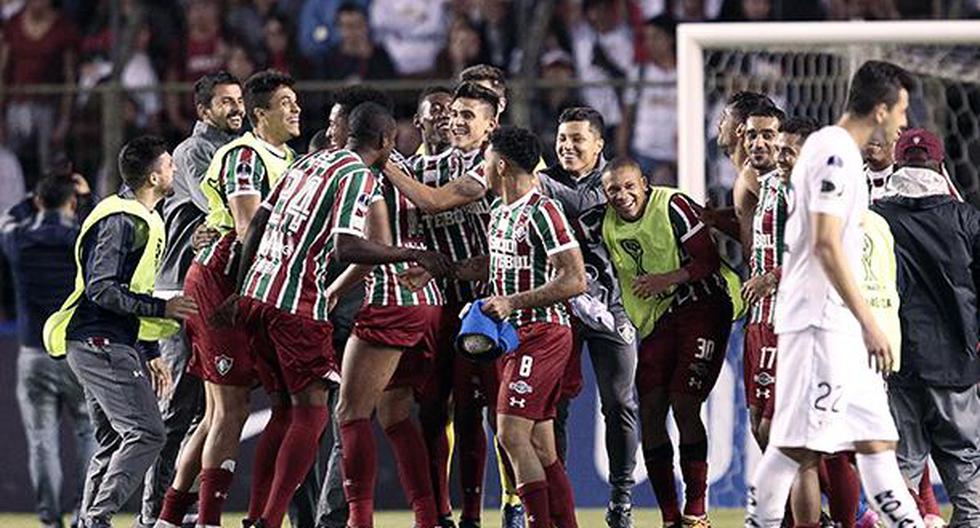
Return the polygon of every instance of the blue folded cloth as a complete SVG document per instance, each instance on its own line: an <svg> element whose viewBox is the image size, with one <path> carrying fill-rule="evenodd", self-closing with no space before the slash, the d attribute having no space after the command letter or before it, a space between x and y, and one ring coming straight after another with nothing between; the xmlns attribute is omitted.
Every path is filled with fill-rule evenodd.
<svg viewBox="0 0 980 528"><path fill-rule="evenodd" d="M461 328L456 340L456 347L459 352L472 359L491 360L496 358L505 353L513 352L519 346L519 339L515 328L508 321L497 321L482 312L483 300L475 300L461 316Z"/></svg>

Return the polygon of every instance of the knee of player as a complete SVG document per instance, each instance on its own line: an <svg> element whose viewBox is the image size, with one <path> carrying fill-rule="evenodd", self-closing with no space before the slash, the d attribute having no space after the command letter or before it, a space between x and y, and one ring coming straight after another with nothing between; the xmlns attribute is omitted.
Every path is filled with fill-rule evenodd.
<svg viewBox="0 0 980 528"><path fill-rule="evenodd" d="M498 424L497 439L501 446L509 453L530 447L531 441L530 434L526 431L513 427L505 423Z"/></svg>
<svg viewBox="0 0 980 528"><path fill-rule="evenodd" d="M232 407L226 408L216 409L211 422L208 428L223 429L236 425L241 425L247 420L250 414L248 407Z"/></svg>

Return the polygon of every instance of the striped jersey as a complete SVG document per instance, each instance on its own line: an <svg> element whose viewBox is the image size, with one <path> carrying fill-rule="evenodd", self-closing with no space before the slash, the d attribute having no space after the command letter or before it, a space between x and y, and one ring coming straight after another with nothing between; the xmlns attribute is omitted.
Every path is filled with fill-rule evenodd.
<svg viewBox="0 0 980 528"><path fill-rule="evenodd" d="M550 256L579 246L558 201L546 197L537 188L508 206L499 198L493 202L488 235L490 255L489 274L490 295L506 296L528 291L541 287L555 278L556 271L549 261ZM517 310L508 317L508 321L516 326L539 322L547 322L569 326L570 322L565 303L556 303L545 307Z"/></svg>
<svg viewBox="0 0 980 528"><path fill-rule="evenodd" d="M435 214L423 216L426 240L431 249L447 255L457 262L485 254L487 245L486 229L489 218L491 198L486 197L461 207ZM419 154L412 157L409 162L411 173L419 181L432 187L441 187L460 177L473 177L485 187L487 186L482 167L483 153L480 148L466 153L454 147L432 156ZM444 288L447 302L456 303L465 303L476 299L477 282L447 280Z"/></svg>
<svg viewBox="0 0 980 528"><path fill-rule="evenodd" d="M441 288L435 280L430 281L420 290L414 291L401 285L397 278L398 274L403 272L416 263L406 262L400 262L375 266L366 281L366 302L373 305L386 306L436 306L444 304ZM384 199L386 205L393 246L424 250L428 249L419 209L381 174L377 175L380 191L372 201ZM394 150L390 160L400 165L406 173L410 173L405 159Z"/></svg>
<svg viewBox="0 0 980 528"><path fill-rule="evenodd" d="M691 198L683 193L677 192L671 196L668 205L668 216L678 250L681 268L691 265L694 259L688 249L687 244L714 244L707 227L701 219L701 207ZM674 309L689 302L694 302L707 298L719 295L728 295L727 284L720 270L702 279L679 284L674 288L674 299L670 309Z"/></svg>
<svg viewBox="0 0 980 528"><path fill-rule="evenodd" d="M760 177L759 200L754 213L752 247L749 263L751 277L761 276L781 265L784 242L784 230L787 216L786 185L778 171L773 171ZM773 324L775 297L774 293L761 299L750 308L750 323L760 323Z"/></svg>
<svg viewBox="0 0 980 528"><path fill-rule="evenodd" d="M219 193L221 200L220 206L226 210L229 218L231 217L229 201L232 197L251 195L264 199L270 193L270 182L276 181L280 175L273 174L253 147L244 145L232 149L226 153L221 161L219 177L215 190ZM232 259L231 252L232 245L222 244L217 240L201 249L195 256L196 261L211 269L226 269ZM283 160L284 165L293 159L293 152L288 146L284 146L285 154L273 150L271 146L266 149L270 155ZM265 143L256 138L255 142L265 148ZM210 204L211 208L220 204Z"/></svg>
<svg viewBox="0 0 980 528"><path fill-rule="evenodd" d="M363 237L368 209L377 192L377 179L356 153L348 150L339 150L334 152L320 151L305 156L294 163L261 207L272 210L257 253L244 282L242 294L275 306L284 311L320 321L327 321L327 269L334 257L335 234L349 234Z"/></svg>

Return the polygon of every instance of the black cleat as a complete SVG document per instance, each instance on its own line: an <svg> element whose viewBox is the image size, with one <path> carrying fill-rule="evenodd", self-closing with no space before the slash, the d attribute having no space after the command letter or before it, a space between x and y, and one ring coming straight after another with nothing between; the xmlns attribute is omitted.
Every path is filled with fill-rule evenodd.
<svg viewBox="0 0 980 528"><path fill-rule="evenodd" d="M515 505L505 505L502 512L501 523L501 528L525 528L525 510L522 504Z"/></svg>
<svg viewBox="0 0 980 528"><path fill-rule="evenodd" d="M632 508L630 504L611 504L607 510L605 517L605 520L608 528L633 528L632 513Z"/></svg>

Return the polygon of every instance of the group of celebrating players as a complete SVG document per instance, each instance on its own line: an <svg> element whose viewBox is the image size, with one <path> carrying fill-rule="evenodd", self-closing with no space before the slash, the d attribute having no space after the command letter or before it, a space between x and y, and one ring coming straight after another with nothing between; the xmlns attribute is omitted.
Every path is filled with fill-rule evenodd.
<svg viewBox="0 0 980 528"><path fill-rule="evenodd" d="M813 484L821 464L839 479L857 466L869 500L887 526L924 526L894 462L895 431L880 380L857 351L866 347L882 371L890 370L893 354L858 288L867 195L859 147L873 138L891 142L905 123L908 89L904 72L888 63L868 62L856 74L840 125L819 130L808 118L787 118L765 95L743 92L731 97L719 128L719 142L739 170L734 214L704 208L676 189L650 186L634 160L603 158L603 117L592 108L568 108L557 123L556 166L541 169L541 150L534 133L497 122L507 103L503 73L487 65L468 69L456 88L429 87L419 98L415 124L422 136L421 150L407 159L395 150L396 124L387 94L360 86L339 94L325 130L306 155L297 156L286 143L299 135L300 105L288 75L262 71L240 84L228 75L202 79L208 96L197 101L201 117L235 131L248 119L252 130L218 148L198 180L209 210L181 294L128 315L137 317L142 341L160 315L181 320L191 348L189 371L205 381L205 416L184 444L156 526L176 528L196 503L199 526L220 526L253 388L261 384L274 403L256 449L246 526L280 527L292 496L309 471L331 412L330 393L335 392L349 528L371 527L378 460L371 420L375 415L395 455L400 480L419 528L455 526L449 499L450 429L454 430L463 500L460 528L479 527L487 449L484 416L495 433L505 489L517 495L529 527L576 527L573 491L564 468L567 404L581 386L579 355L585 343L597 374L610 461L609 526L632 526L630 492L638 440L665 527L707 527L708 442L701 411L725 361L730 328L747 306L745 379L753 431L764 453L750 497L746 526L779 526L793 485L796 526L819 526L820 487ZM119 167L136 201L151 209L171 192L174 166L160 141L141 137L124 146ZM474 358L456 351L461 315L468 306L517 329L517 350L493 359ZM111 520L100 486L126 497L136 483L117 484L104 466L87 488L82 510L93 527ZM744 284L719 256L711 228L730 232L748 249L750 277ZM330 315L358 288L365 297L348 329L335 328ZM669 411L677 423L684 502L677 498L673 445L666 430ZM102 344L66 322L69 360L78 347ZM109 466L133 462L124 441L107 441ZM167 374L152 366L145 386L167 384ZM835 521L854 527L857 497L852 510ZM343 349L333 348L340 330L351 333ZM161 249L147 243L141 254L158 259ZM854 396L854 383L877 388ZM174 332L159 324L158 338Z"/></svg>

